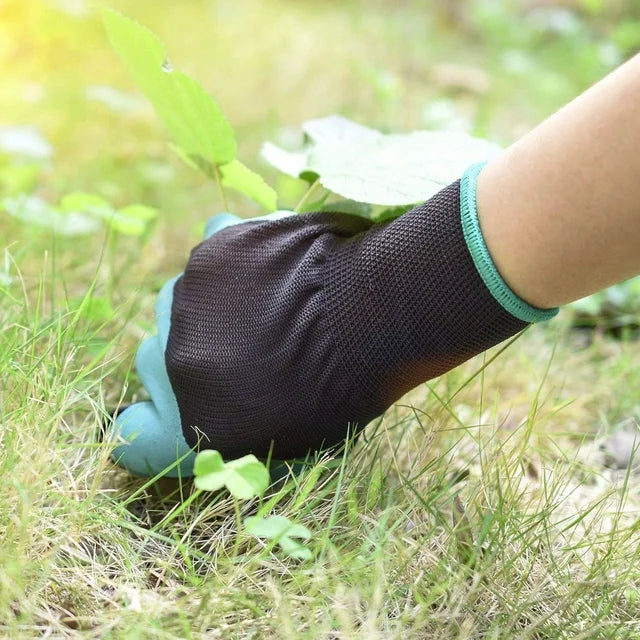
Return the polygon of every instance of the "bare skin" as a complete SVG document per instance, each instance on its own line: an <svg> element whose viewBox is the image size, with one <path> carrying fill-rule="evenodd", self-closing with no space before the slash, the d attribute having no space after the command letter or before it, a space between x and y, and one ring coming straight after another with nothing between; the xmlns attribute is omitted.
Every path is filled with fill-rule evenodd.
<svg viewBox="0 0 640 640"><path fill-rule="evenodd" d="M477 188L478 215L487 246L502 277L519 296L538 308L550 308L567 303L640 273L640 55L637 55L523 137L487 166L479 176Z"/></svg>

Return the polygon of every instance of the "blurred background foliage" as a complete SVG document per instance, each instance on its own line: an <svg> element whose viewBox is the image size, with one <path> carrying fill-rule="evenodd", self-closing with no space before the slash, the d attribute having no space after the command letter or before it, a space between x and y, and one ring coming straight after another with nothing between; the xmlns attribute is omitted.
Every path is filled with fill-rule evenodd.
<svg viewBox="0 0 640 640"><path fill-rule="evenodd" d="M181 2L113 0L109 4L153 29L165 41L174 66L197 78L219 102L238 135L239 157L278 190L281 208L294 206L306 186L269 168L257 154L267 138L285 147L299 144L299 122L336 112L383 131L406 131L425 128L468 132L506 145L640 49L640 2L636 0L283 0L185 0ZM0 251L9 247L26 277L52 242L52 229L22 222L9 214L6 198L35 193L43 202L58 203L70 192L94 193L119 209L137 201L160 211L154 235L123 239L117 252L125 256L126 280L133 287L152 281L152 288L182 267L188 248L196 241L204 221L222 207L215 188L173 156L156 115L135 88L124 66L109 47L100 21L91 4L82 0L0 0L0 203ZM56 237L56 251L68 285L86 286L101 259L105 235L95 234L80 242L75 238ZM581 306L582 324L638 323L640 304L631 287L624 285ZM260 208L240 196L233 196L229 206L240 215L257 215ZM14 268L7 257L0 267L0 284L10 282Z"/></svg>

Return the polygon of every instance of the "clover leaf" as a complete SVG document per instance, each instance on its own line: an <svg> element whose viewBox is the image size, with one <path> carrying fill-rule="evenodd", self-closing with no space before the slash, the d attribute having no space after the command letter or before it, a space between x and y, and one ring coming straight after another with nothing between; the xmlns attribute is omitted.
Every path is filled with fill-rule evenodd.
<svg viewBox="0 0 640 640"><path fill-rule="evenodd" d="M269 473L264 464L251 454L242 457L225 463L220 453L214 450L206 450L200 452L196 457L194 465L195 484L198 489L213 491L226 487L233 496L239 499L250 499L262 495L269 484Z"/></svg>
<svg viewBox="0 0 640 640"><path fill-rule="evenodd" d="M245 519L245 527L248 533L256 537L268 539L279 545L285 554L294 559L312 559L312 552L297 539L309 540L312 536L310 530L302 525L296 523L292 523L288 518L278 515L274 515L267 518L255 516Z"/></svg>

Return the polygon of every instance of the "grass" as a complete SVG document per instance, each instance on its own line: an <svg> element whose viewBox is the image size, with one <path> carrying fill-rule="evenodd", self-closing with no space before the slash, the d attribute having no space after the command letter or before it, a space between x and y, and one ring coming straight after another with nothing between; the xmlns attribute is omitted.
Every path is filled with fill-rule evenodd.
<svg viewBox="0 0 640 640"><path fill-rule="evenodd" d="M313 561L296 561L237 530L234 501L226 494L203 494L187 504L192 482L136 479L110 464L108 446L97 441L95 433L108 408L143 394L130 368L137 343L150 331L155 293L181 266L203 220L218 209L215 191L169 156L156 121L145 107L119 115L83 97L86 84L111 84L130 90L126 74L108 48L94 17L71 17L49 4L4 2L7 20L0 22L0 57L9 70L0 84L4 120L37 124L56 147L54 164L41 170L35 190L52 201L70 190L90 189L123 204L138 200L160 208L162 219L148 242L122 238L110 258L103 233L78 240L59 237L1 214L0 370L0 633L3 637L172 638L530 638L640 638L640 583L637 472L608 468L598 445L627 419L639 421L640 343L592 333L588 339L571 329L569 314L527 332L504 351L502 346L411 392L368 429L347 455L319 461L312 469L274 485L261 501L241 504L242 515L278 513L311 529ZM596 55L635 5L580 18L580 31L552 37L521 19L515 4L500 13L492 2L477 2L461 16L441 5L405 2L390 10L387 3L200 2L156 8L156 2L115 3L159 31L183 68L207 81L237 129L243 159L251 164L262 139L282 137L305 118L338 111L374 126L401 131L425 125L425 108L436 99L467 119L478 132L507 142L605 72L606 64ZM109 298L113 314L85 314L77 302L90 291ZM301 186L267 173L288 206L300 198ZM507 51L518 53L523 73L502 68ZM454 61L467 74L466 87L459 77L437 65ZM249 216L257 211L240 198L231 207ZM541 37L546 46L531 53Z"/></svg>

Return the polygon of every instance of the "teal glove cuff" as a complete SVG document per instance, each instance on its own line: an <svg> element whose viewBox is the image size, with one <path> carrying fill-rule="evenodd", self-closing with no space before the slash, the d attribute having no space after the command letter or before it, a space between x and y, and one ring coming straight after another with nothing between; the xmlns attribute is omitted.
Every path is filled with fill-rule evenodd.
<svg viewBox="0 0 640 640"><path fill-rule="evenodd" d="M553 317L558 313L559 309L540 309L532 306L515 294L503 279L491 257L484 240L477 215L476 192L476 186L477 178L486 163L479 163L468 168L461 179L460 191L461 203L461 219L464 237L478 272L494 299L501 304L503 308L517 318L525 322L530 323L547 320Z"/></svg>

